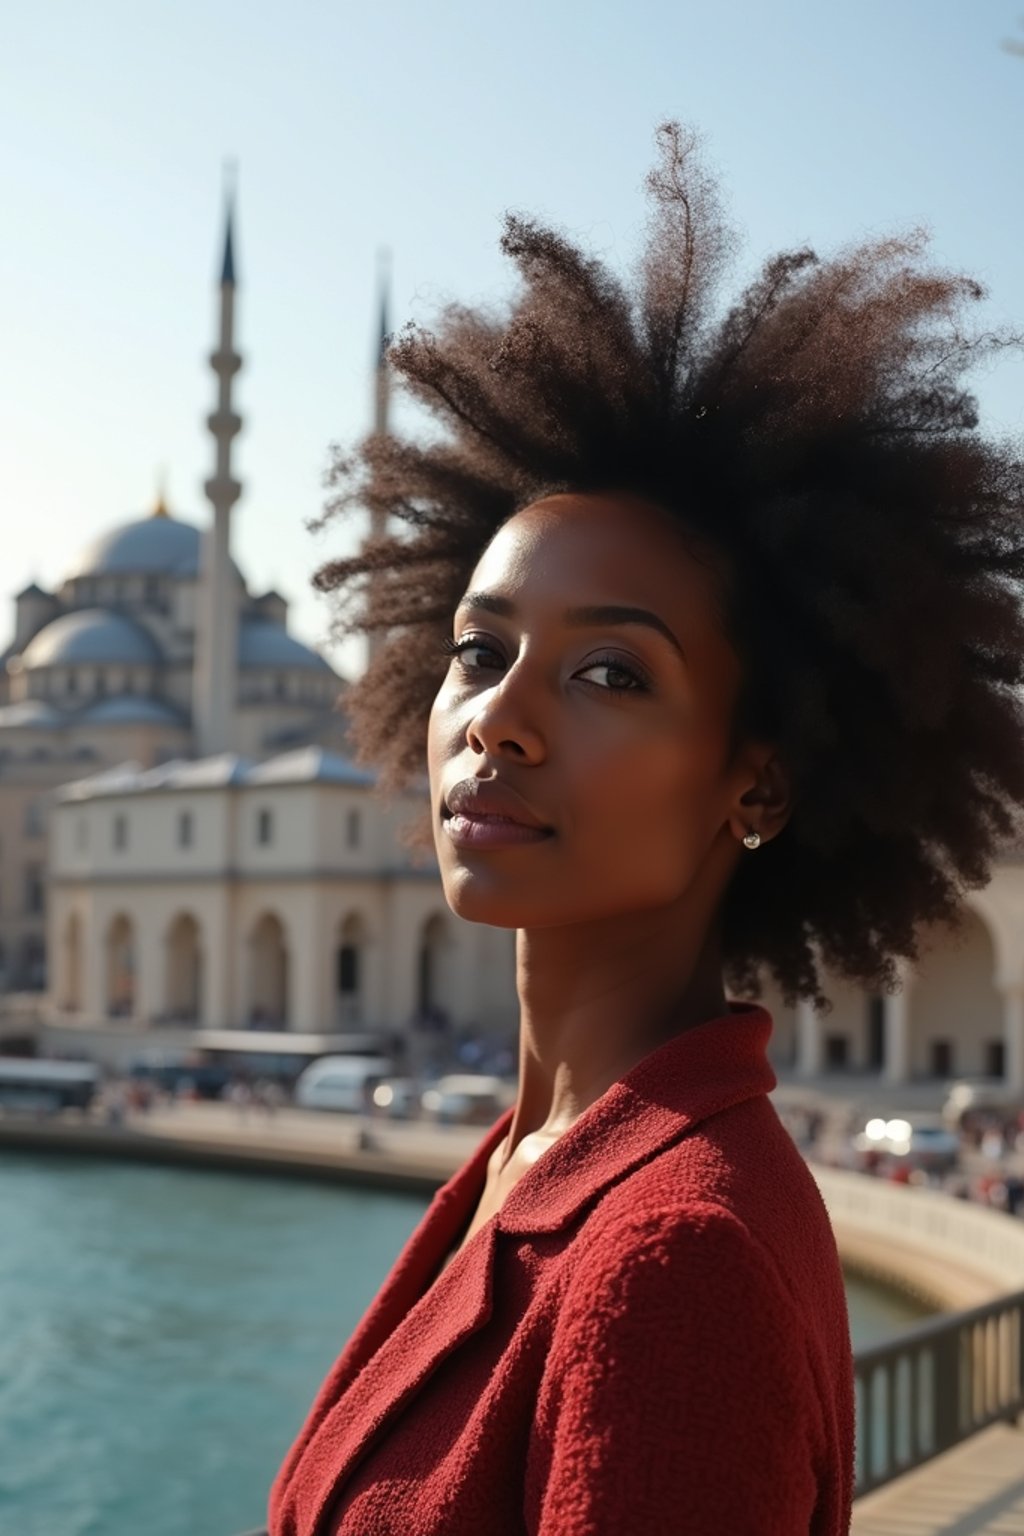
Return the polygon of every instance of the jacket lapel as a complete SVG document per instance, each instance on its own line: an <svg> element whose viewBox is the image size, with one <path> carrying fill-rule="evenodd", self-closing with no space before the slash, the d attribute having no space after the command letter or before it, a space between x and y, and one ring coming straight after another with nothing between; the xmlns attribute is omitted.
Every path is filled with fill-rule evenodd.
<svg viewBox="0 0 1024 1536"><path fill-rule="evenodd" d="M482 1192L487 1161L506 1131L512 1112L508 1111L493 1127L467 1164L440 1190L318 1396L307 1425L305 1441L293 1452L281 1517L283 1531L312 1531L372 1442L453 1350L486 1324L492 1312L495 1223L488 1223L435 1279L436 1271L464 1228Z"/></svg>

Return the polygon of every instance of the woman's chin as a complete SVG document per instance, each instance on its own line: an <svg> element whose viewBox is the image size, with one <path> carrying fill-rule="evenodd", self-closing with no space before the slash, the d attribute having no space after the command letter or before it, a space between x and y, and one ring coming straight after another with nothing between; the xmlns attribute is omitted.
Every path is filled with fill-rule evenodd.
<svg viewBox="0 0 1024 1536"><path fill-rule="evenodd" d="M521 906L516 906L500 898L495 894L463 889L456 894L445 889L446 903L456 916L467 921L495 927L513 929L529 925L530 912Z"/></svg>
<svg viewBox="0 0 1024 1536"><path fill-rule="evenodd" d="M467 921L500 928L514 929L532 926L539 917L537 895L510 890L507 882L489 879L464 867L443 872L443 886L446 903L455 915Z"/></svg>

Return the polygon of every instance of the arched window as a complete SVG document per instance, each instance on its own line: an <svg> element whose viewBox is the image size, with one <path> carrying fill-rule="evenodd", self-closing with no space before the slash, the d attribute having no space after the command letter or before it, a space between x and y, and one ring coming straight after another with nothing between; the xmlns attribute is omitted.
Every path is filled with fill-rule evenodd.
<svg viewBox="0 0 1024 1536"><path fill-rule="evenodd" d="M253 1028L286 1028L288 1023L289 957L283 925L275 913L265 913L253 927L248 942L248 989L246 1023Z"/></svg>
<svg viewBox="0 0 1024 1536"><path fill-rule="evenodd" d="M135 989L136 985L134 928L131 920L126 914L120 914L112 922L108 930L106 945L106 993L107 1015L113 1017L131 1017L135 1010Z"/></svg>
<svg viewBox="0 0 1024 1536"><path fill-rule="evenodd" d="M362 918L353 913L342 924L336 949L336 999L335 1016L338 1027L365 1022L364 989L366 930Z"/></svg>
<svg viewBox="0 0 1024 1536"><path fill-rule="evenodd" d="M451 1018L451 944L447 922L441 914L434 914L424 923L421 931L417 957L417 1023L424 1029L445 1030Z"/></svg>
<svg viewBox="0 0 1024 1536"><path fill-rule="evenodd" d="M202 1015L202 957L200 947L200 932L197 920L190 913L180 913L169 926L166 939L164 1012L169 1021L199 1025Z"/></svg>

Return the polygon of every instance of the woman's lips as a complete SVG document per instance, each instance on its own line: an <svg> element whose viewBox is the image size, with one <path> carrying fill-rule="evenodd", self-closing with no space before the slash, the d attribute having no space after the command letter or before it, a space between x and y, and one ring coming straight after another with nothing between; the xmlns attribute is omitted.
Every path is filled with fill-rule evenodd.
<svg viewBox="0 0 1024 1536"><path fill-rule="evenodd" d="M471 848L498 848L546 841L553 835L551 830L529 826L505 817L484 815L474 815L463 812L455 812L442 818L442 825L455 846Z"/></svg>

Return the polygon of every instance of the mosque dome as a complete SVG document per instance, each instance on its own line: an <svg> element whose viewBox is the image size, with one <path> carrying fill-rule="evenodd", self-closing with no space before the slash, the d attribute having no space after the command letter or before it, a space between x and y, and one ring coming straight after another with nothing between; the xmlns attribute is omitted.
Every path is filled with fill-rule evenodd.
<svg viewBox="0 0 1024 1536"><path fill-rule="evenodd" d="M84 609L62 615L43 627L26 646L21 658L24 669L83 663L150 664L161 661L160 650L151 635L139 625L121 615L101 609Z"/></svg>
<svg viewBox="0 0 1024 1536"><path fill-rule="evenodd" d="M94 539L80 554L66 574L66 579L97 575L156 574L193 575L198 573L201 531L194 525L160 512L123 524Z"/></svg>
<svg viewBox="0 0 1024 1536"><path fill-rule="evenodd" d="M243 620L239 630L238 665L244 668L303 668L309 670L333 672L329 664L321 655L292 636L282 627L270 622L258 620Z"/></svg>

